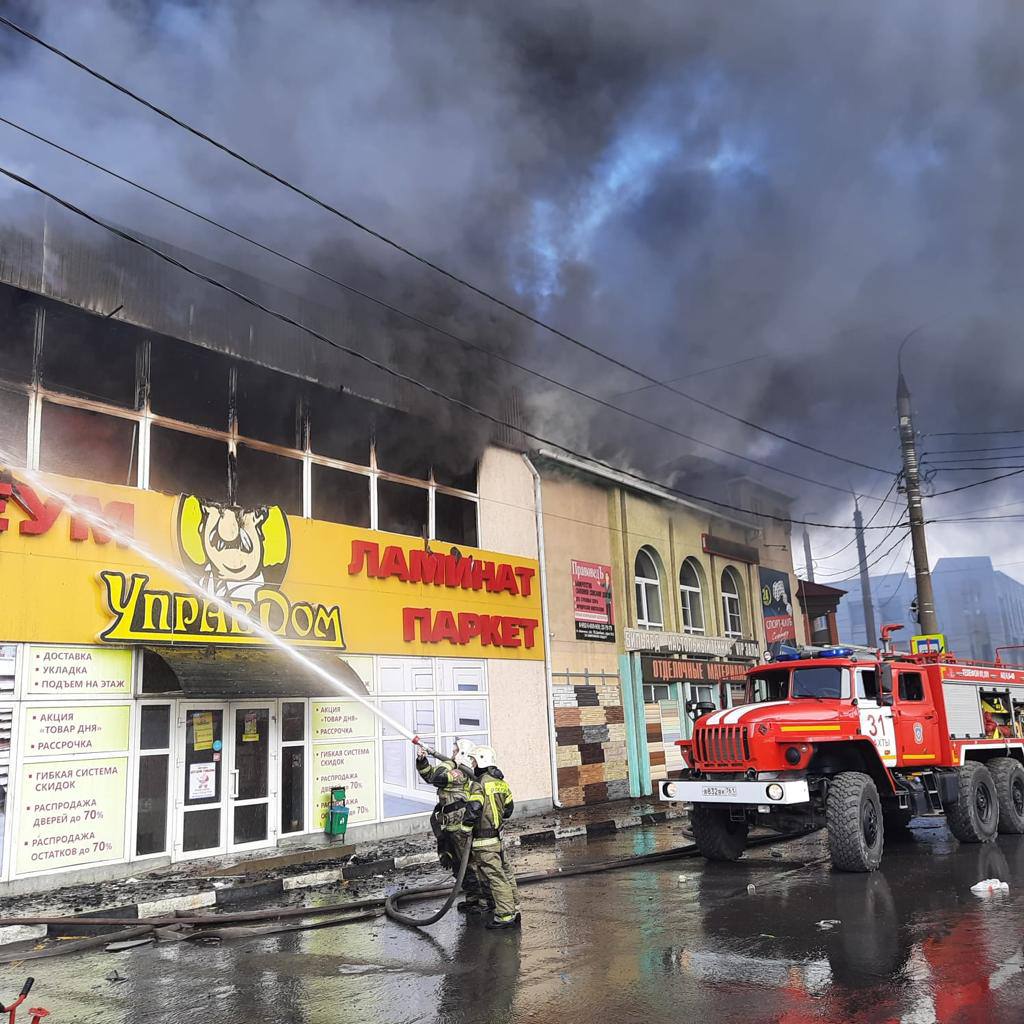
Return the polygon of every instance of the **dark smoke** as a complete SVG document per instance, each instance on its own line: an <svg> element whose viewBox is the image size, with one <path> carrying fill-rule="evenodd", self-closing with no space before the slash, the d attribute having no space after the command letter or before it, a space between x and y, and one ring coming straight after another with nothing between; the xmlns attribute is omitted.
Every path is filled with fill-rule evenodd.
<svg viewBox="0 0 1024 1024"><path fill-rule="evenodd" d="M897 468L894 426L895 349L917 327L903 359L924 432L1022 426L1018 272L1024 240L1021 44L1024 10L1014 3L913 0L899 4L774 2L470 3L169 3L10 4L4 8L58 44L404 243L610 353L738 414L872 465ZM681 430L829 483L881 496L890 481L762 436L661 390L640 389L644 382L503 313L270 184L25 42L0 31L6 114L446 328ZM521 387L536 430L647 473L672 472L679 485L703 477L705 450L572 398L290 271L1 128L7 162L107 217L244 271L338 313L349 341L495 412L511 385ZM799 496L795 514L847 519L851 504L843 495L735 463L727 467ZM934 532L935 554L1013 551L1015 528L948 526ZM935 516L1013 501L1021 488L1014 480L933 501ZM986 475L945 472L933 484L942 490ZM20 191L3 186L6 209L22 202Z"/></svg>

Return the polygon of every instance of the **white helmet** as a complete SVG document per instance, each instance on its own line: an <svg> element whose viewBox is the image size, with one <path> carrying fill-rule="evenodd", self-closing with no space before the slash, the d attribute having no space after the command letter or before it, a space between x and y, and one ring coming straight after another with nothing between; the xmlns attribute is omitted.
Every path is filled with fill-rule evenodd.
<svg viewBox="0 0 1024 1024"><path fill-rule="evenodd" d="M494 767L496 763L496 754L493 748L489 746L482 745L480 746L475 746L470 753L478 769L482 770L490 767Z"/></svg>
<svg viewBox="0 0 1024 1024"><path fill-rule="evenodd" d="M472 771L473 767L471 760L474 750L473 744L468 742L464 745L460 741L456 741L455 751L452 757L457 765Z"/></svg>

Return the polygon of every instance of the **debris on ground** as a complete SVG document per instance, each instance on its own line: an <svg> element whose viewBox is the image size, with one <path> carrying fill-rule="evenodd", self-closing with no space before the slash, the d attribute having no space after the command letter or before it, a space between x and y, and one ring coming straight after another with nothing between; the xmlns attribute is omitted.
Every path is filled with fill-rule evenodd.
<svg viewBox="0 0 1024 1024"><path fill-rule="evenodd" d="M841 921L837 919L824 919L817 922L816 927L820 930L830 930L836 926L841 924Z"/></svg>
<svg viewBox="0 0 1024 1024"><path fill-rule="evenodd" d="M991 878L980 881L971 887L971 891L977 895L982 897L1009 892L1009 884L996 878Z"/></svg>

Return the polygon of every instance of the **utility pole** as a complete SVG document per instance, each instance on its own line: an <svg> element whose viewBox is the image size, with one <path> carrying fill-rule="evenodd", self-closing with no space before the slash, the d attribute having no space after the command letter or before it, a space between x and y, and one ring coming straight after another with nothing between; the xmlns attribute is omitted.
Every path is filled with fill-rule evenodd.
<svg viewBox="0 0 1024 1024"><path fill-rule="evenodd" d="M897 400L898 424L903 464L904 489L907 497L908 513L914 559L917 595L917 616L923 634L939 633L936 615L933 589L926 544L925 528L920 481L920 468L916 447L916 438L913 425L910 393L900 369L898 377Z"/></svg>
<svg viewBox="0 0 1024 1024"><path fill-rule="evenodd" d="M863 519L856 496L855 497L854 522L856 533L856 539L866 635L866 644L873 647L878 642L867 561L864 536Z"/></svg>
<svg viewBox="0 0 1024 1024"><path fill-rule="evenodd" d="M805 559L805 576L809 582L815 582L814 577L814 571L811 544L808 530L805 526L803 529L803 543Z"/></svg>

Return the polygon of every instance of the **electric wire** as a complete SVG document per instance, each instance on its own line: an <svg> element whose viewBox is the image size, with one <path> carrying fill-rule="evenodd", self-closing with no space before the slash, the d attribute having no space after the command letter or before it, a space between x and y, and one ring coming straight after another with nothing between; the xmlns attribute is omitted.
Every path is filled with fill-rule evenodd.
<svg viewBox="0 0 1024 1024"><path fill-rule="evenodd" d="M667 493L700 503L786 524L845 530L854 529L853 525L825 523L796 519L767 512L751 510L738 505L675 488L635 472L623 470L595 457L585 455L563 444L511 423L381 362L366 354L350 348L283 313L268 306L217 279L195 269L126 231L103 221L53 192L1 165L0 174L48 198L63 208L198 279L236 298L250 306L388 375L490 422L565 453L643 483L660 488ZM885 529L879 525L870 529Z"/></svg>
<svg viewBox="0 0 1024 1024"><path fill-rule="evenodd" d="M988 436L1010 434L1024 434L1024 428L1016 428L1015 429L976 431L933 432L921 434L922 436L929 437L965 437Z"/></svg>
<svg viewBox="0 0 1024 1024"><path fill-rule="evenodd" d="M906 519L889 526L887 531L870 550L866 550L864 556L865 568L869 568L876 562L867 562L896 531L908 525ZM861 567L861 559L855 565L846 569L823 572L821 576L832 579L846 579L860 571ZM909 536L909 532L905 536Z"/></svg>
<svg viewBox="0 0 1024 1024"><path fill-rule="evenodd" d="M847 488L801 474L720 446L629 410L469 340L449 330L321 271L281 251L199 212L1 115L0 122L48 146L219 230L320 278L348 292L419 325L464 347L506 364L586 400L664 432L758 467L817 486L846 493ZM880 500L872 495L866 495L873 501Z"/></svg>
<svg viewBox="0 0 1024 1024"><path fill-rule="evenodd" d="M882 499L874 499L879 501L878 505L867 521L865 527L869 526L877 515L882 506L882 504L888 500L896 487L901 477L902 471L894 474L892 483ZM825 563L840 554L856 543L856 534L854 537L840 548L828 555L813 560ZM890 525L892 525L892 519L890 519Z"/></svg>
<svg viewBox="0 0 1024 1024"><path fill-rule="evenodd" d="M927 497L932 498L959 492L1002 480L1019 475L1024 469L1015 469L1015 470L982 480L973 482L957 487L935 492Z"/></svg>
<svg viewBox="0 0 1024 1024"><path fill-rule="evenodd" d="M128 88L4 16L0 15L0 23L70 64L260 174L335 216L368 235L459 285L549 333L642 379L652 386L664 389L695 404L776 439L829 458L870 471L889 474L891 470L875 466L822 449L737 415L661 381L641 370L580 340L419 254L223 143Z"/></svg>

